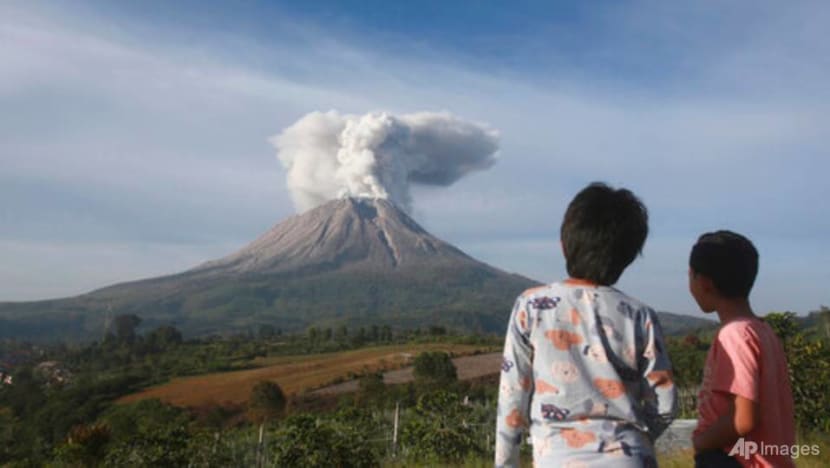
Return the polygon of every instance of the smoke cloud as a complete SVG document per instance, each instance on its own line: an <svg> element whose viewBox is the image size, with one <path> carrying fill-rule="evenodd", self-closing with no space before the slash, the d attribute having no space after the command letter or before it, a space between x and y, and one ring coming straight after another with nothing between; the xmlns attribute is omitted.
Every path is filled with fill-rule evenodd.
<svg viewBox="0 0 830 468"><path fill-rule="evenodd" d="M423 112L396 116L381 112L362 115L342 115L335 111L309 113L269 140L277 149L279 159L287 171L287 184L297 211L303 211L333 199L347 197L382 198L390 200L406 211L411 211L411 203L410 184L449 186L469 173L490 168L495 162L495 154L498 148L498 132L485 126L460 119L448 113Z"/></svg>

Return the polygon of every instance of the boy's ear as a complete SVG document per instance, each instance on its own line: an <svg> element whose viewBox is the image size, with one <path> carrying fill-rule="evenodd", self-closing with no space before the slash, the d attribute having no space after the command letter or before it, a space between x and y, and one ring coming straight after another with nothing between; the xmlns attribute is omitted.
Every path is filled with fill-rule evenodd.
<svg viewBox="0 0 830 468"><path fill-rule="evenodd" d="M559 244L560 242L560 247L564 258L565 256L566 258L566 253L563 241L560 238Z"/></svg>

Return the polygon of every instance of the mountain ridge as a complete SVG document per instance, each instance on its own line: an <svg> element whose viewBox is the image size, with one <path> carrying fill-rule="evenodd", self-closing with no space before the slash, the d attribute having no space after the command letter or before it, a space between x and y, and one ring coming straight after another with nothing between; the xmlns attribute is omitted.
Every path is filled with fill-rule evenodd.
<svg viewBox="0 0 830 468"><path fill-rule="evenodd" d="M0 319L20 322L16 330L24 337L39 329L47 335L69 335L78 337L100 333L109 315L131 313L141 316L146 325L174 324L190 335L227 332L267 323L292 331L318 322L361 323L371 320L409 326L436 322L463 328L490 330L504 320L515 295L536 282L520 275L507 273L470 257L461 250L432 235L401 210L387 200L346 198L329 202L301 214L288 217L236 252L175 274L109 285L74 297L22 303L0 303ZM38 321L60 324L56 327L39 327ZM4 326L0 336L14 334L10 326Z"/></svg>
<svg viewBox="0 0 830 468"><path fill-rule="evenodd" d="M292 332L313 325L343 325L354 326L387 325L412 328L438 324L466 331L503 333L513 300L523 290L541 283L520 275L506 272L475 259L450 244L430 234L404 212L385 199L337 199L281 221L248 244L226 256L174 274L109 285L74 297L22 303L0 303L0 337L46 338L57 337L81 340L101 336L109 319L118 314L135 314L142 318L145 327L172 324L189 336L242 331L268 324ZM672 318L671 323L685 323L696 318Z"/></svg>

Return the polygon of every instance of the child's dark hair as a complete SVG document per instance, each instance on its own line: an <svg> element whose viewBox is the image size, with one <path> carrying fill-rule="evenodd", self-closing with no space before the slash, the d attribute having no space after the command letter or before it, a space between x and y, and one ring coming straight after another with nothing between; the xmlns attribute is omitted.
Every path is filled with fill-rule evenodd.
<svg viewBox="0 0 830 468"><path fill-rule="evenodd" d="M702 234L692 249L689 262L691 270L696 273L710 278L720 294L728 298L748 298L758 272L758 252L750 240L739 234L725 230Z"/></svg>
<svg viewBox="0 0 830 468"><path fill-rule="evenodd" d="M601 285L611 285L617 282L622 273L641 251L648 234L648 212L642 202L628 189L614 189L604 183L594 182L578 193L568 206L561 227L560 234L567 265L567 273L574 278L588 280Z"/></svg>

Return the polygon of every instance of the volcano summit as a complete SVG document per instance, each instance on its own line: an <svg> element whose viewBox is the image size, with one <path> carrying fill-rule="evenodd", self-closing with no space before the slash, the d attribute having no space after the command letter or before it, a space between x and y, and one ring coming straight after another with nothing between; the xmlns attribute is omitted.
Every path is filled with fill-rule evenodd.
<svg viewBox="0 0 830 468"><path fill-rule="evenodd" d="M294 216L277 225L253 242L236 253L193 269L190 273L228 275L254 273L266 274L283 273L301 274L338 270L358 272L391 273L438 267L476 267L496 273L496 270L473 259L454 247L428 233L394 204L384 199L345 198L332 201L302 214Z"/></svg>

